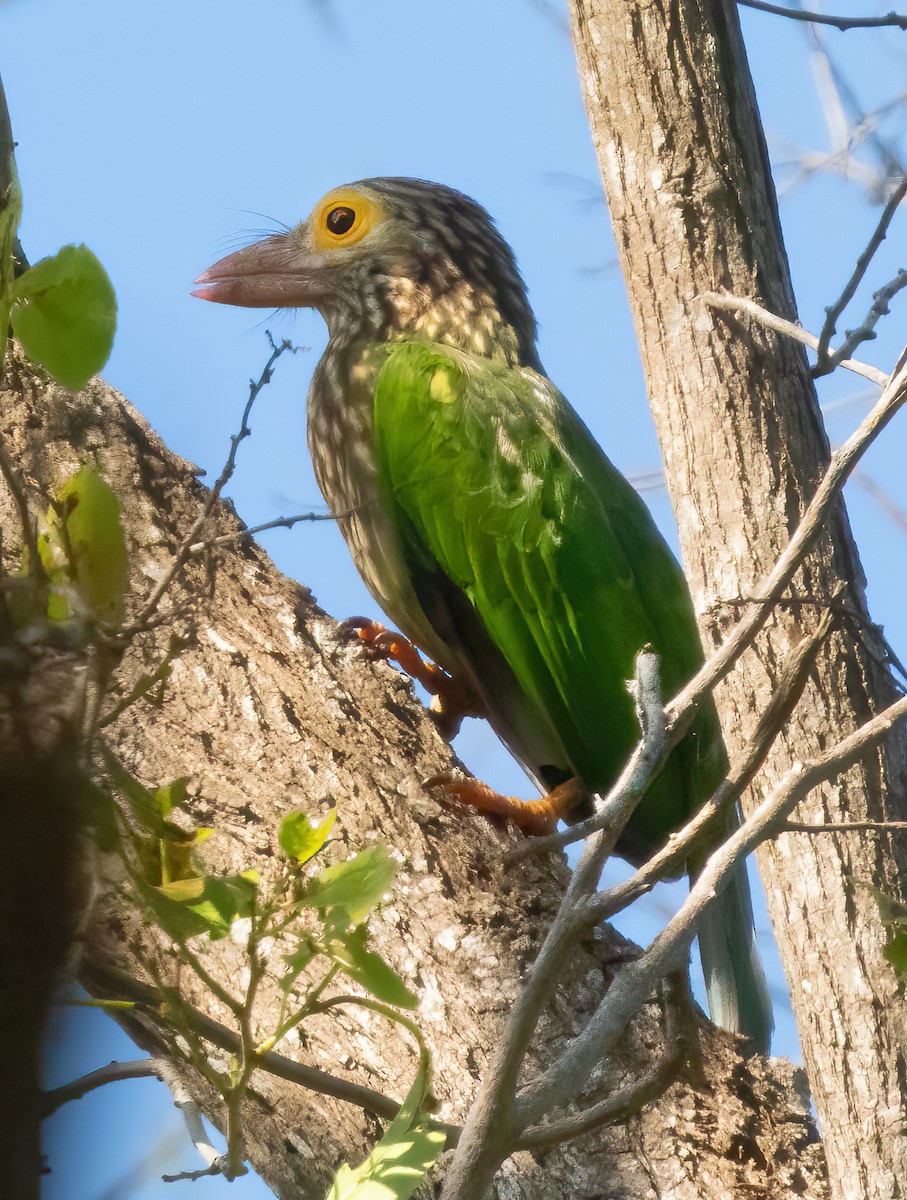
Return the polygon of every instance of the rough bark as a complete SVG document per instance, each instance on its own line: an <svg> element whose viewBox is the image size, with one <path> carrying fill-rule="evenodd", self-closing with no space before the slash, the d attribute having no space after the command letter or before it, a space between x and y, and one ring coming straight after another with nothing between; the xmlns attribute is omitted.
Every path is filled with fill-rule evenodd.
<svg viewBox="0 0 907 1200"><path fill-rule="evenodd" d="M715 645L740 609L731 602L756 595L759 582L786 544L827 460L828 447L802 347L758 326L711 313L696 297L724 287L792 320L795 310L766 150L732 0L571 0L580 73L636 327L686 564L707 646ZM886 939L871 885L903 896L905 843L898 835L780 835L758 856L772 919L786 971L837 1196L881 1200L904 1196L907 1188L907 1139L903 1136L907 1082L907 1006L881 953ZM827 601L844 581L847 601L862 618L839 631L817 667L813 680L750 795L759 798L791 764L855 728L894 696L881 648L865 614L862 576L842 503L820 544L795 582L795 593L812 602ZM774 684L784 655L819 619L819 607L779 607L769 628L716 694L726 738L732 751L744 744ZM811 821L906 819L902 740L812 796L796 816Z"/></svg>
<svg viewBox="0 0 907 1200"><path fill-rule="evenodd" d="M116 687L124 695L138 675L158 663L172 627L191 636L162 698L134 705L106 732L114 749L141 781L153 786L187 774L195 820L218 829L208 847L213 865L228 871L255 866L268 875L281 816L299 804L314 812L331 800L340 807L340 840L331 852L336 858L377 840L395 846L403 867L391 900L372 922L377 945L420 995L419 1019L434 1052L441 1119L461 1122L491 1046L564 887L564 864L552 859L505 868L503 856L514 835L495 830L479 817L441 808L420 794L419 779L449 764L452 756L402 677L384 664L371 664L346 642L304 588L282 577L249 538L226 546L215 561L196 562L164 605L167 623L141 636L126 657ZM499 1175L497 1195L524 1198L670 1195L678 1200L719 1200L738 1195L825 1197L823 1152L787 1064L739 1057L733 1040L703 1023L699 1061L660 1101L627 1122L543 1154L514 1154ZM27 479L34 510L41 512L62 478L87 457L96 461L122 500L138 595L147 592L205 499L191 466L170 453L122 397L98 382L76 397L47 383L14 359L2 397L0 435ZM249 1158L279 1196L315 1199L341 1158L357 1161L377 1135L377 1122L357 1109L258 1071L244 1112ZM111 861L97 863L97 895L82 942L82 977L100 994L111 995L112 968L146 981L148 959L196 1005L227 1025L229 1017L142 918ZM307 1026L305 1043L290 1040L283 1053L401 1099L416 1062L410 1045L367 1013L351 1012ZM628 946L604 929L578 949L571 977L542 1025L527 1073L539 1070L580 1027ZM139 1008L128 1025L142 1045L169 1058L216 1124L224 1117L219 1099L186 1061L180 1041ZM660 1048L660 1009L653 1000L630 1029L620 1060L603 1069L606 1087L628 1081ZM206 967L228 987L242 968L242 950L226 938L205 952ZM0 491L3 547L11 550L19 531L8 496ZM221 507L210 532L235 531L237 519ZM211 1060L224 1063L224 1053L211 1046Z"/></svg>

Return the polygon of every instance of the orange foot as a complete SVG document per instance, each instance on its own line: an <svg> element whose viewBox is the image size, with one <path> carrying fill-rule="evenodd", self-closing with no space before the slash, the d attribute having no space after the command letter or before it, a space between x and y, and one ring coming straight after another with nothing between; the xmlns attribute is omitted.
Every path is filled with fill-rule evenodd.
<svg viewBox="0 0 907 1200"><path fill-rule="evenodd" d="M423 789L444 798L456 800L476 808L490 817L503 817L527 835L540 836L554 832L559 820L566 818L581 804L589 799L589 792L577 778L571 778L540 799L524 801L516 797L502 795L474 778L445 771L426 780L422 784Z"/></svg>
<svg viewBox="0 0 907 1200"><path fill-rule="evenodd" d="M397 632L389 631L381 624L362 617L351 617L340 625L342 633L353 634L378 656L397 662L405 672L420 683L432 697L430 709L441 734L449 740L457 733L464 716L485 716L480 704L467 686L433 663L422 658L413 643Z"/></svg>

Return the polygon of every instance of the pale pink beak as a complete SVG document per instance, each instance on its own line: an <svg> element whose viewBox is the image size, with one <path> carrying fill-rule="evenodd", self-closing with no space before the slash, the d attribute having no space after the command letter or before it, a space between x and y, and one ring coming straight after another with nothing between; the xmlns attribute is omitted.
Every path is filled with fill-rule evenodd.
<svg viewBox="0 0 907 1200"><path fill-rule="evenodd" d="M311 264L295 232L264 239L218 261L201 274L194 283L204 285L192 291L192 295L205 300L237 306L271 308L298 307L315 307L324 295L323 273Z"/></svg>

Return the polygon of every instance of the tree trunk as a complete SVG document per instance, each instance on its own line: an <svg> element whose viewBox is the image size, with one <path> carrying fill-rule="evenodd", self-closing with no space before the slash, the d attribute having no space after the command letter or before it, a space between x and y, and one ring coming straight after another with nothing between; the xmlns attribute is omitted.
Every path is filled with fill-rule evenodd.
<svg viewBox="0 0 907 1200"><path fill-rule="evenodd" d="M790 538L828 460L828 446L801 346L749 322L714 314L697 297L724 287L792 320L795 310L767 156L733 0L571 0L573 30L587 106L636 327L686 564L707 647L714 647L739 613ZM758 855L772 919L788 979L827 1153L834 1196L886 1200L907 1194L907 1140L904 1136L907 1005L882 954L886 939L872 887L904 897L906 852L902 835L850 834L780 835ZM875 632L866 618L862 575L842 504L795 582L794 593L810 603L778 608L765 633L716 693L728 747L733 752L750 736L789 648L817 624L820 608L845 581L847 601L859 616L830 642L788 728L777 742L744 807L760 797L792 765L857 727L895 695ZM907 819L902 740L811 796L796 814L803 821Z"/></svg>
<svg viewBox="0 0 907 1200"><path fill-rule="evenodd" d="M117 679L115 700L161 660L171 630L190 637L162 694L134 704L104 734L134 775L150 786L188 775L193 818L217 832L205 845L212 865L227 872L256 866L267 877L281 817L297 805L314 814L330 801L340 808L334 858L377 841L393 846L402 868L389 902L372 921L374 942L420 996L417 1018L434 1053L440 1119L461 1123L487 1056L565 886L565 865L552 857L507 868L503 856L517 835L496 830L477 815L442 808L421 794L418 780L451 764L451 754L401 675L386 665L368 663L299 585L284 579L248 537L227 544L206 561L197 559L164 604L165 624L138 637ZM787 1064L738 1057L735 1040L702 1022L699 1062L656 1103L621 1126L596 1131L558 1150L514 1154L500 1173L498 1195L533 1200L603 1195L642 1200L655 1192L683 1200L720 1200L739 1195L824 1200L824 1162L814 1127ZM34 511L42 512L62 479L84 460L94 459L121 499L138 597L160 576L182 532L190 527L206 497L190 465L171 454L121 396L97 382L77 396L52 386L14 358L2 396L0 436L27 479ZM319 1200L339 1159L359 1160L378 1136L378 1123L359 1109L258 1070L244 1112L249 1159L281 1198ZM84 936L82 976L97 995L135 992L117 973L147 982L149 961L196 1006L228 1026L230 1016L141 916L112 860L98 866L98 893ZM277 1049L295 1059L402 1099L416 1069L413 1047L371 1013L353 1010L306 1023L306 1040L289 1039ZM628 945L603 929L577 950L573 972L540 1029L529 1072L540 1071L584 1022ZM173 1058L176 1072L217 1125L223 1122L223 1103L185 1057L186 1044L162 1026L153 1008L140 1006L128 1018L128 1029L152 1052ZM606 1087L628 1083L661 1049L661 1012L653 1000L628 1031L620 1060L603 1067ZM203 950L206 967L226 987L234 987L244 964L242 948L226 937ZM7 496L0 492L3 549L10 552L21 534ZM270 1030L276 990L265 985L258 1032ZM237 519L221 506L208 536L237 531ZM211 1043L209 1060L225 1066L226 1053Z"/></svg>

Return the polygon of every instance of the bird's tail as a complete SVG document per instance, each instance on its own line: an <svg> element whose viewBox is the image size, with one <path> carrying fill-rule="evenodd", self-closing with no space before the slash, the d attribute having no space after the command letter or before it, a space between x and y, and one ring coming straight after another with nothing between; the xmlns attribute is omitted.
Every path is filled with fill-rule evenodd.
<svg viewBox="0 0 907 1200"><path fill-rule="evenodd" d="M699 932L699 943L710 1014L715 1023L725 1029L749 1037L761 1053L768 1053L773 1025L771 1002L755 939L752 904L745 863L739 861L725 889L708 908L701 920Z"/></svg>

